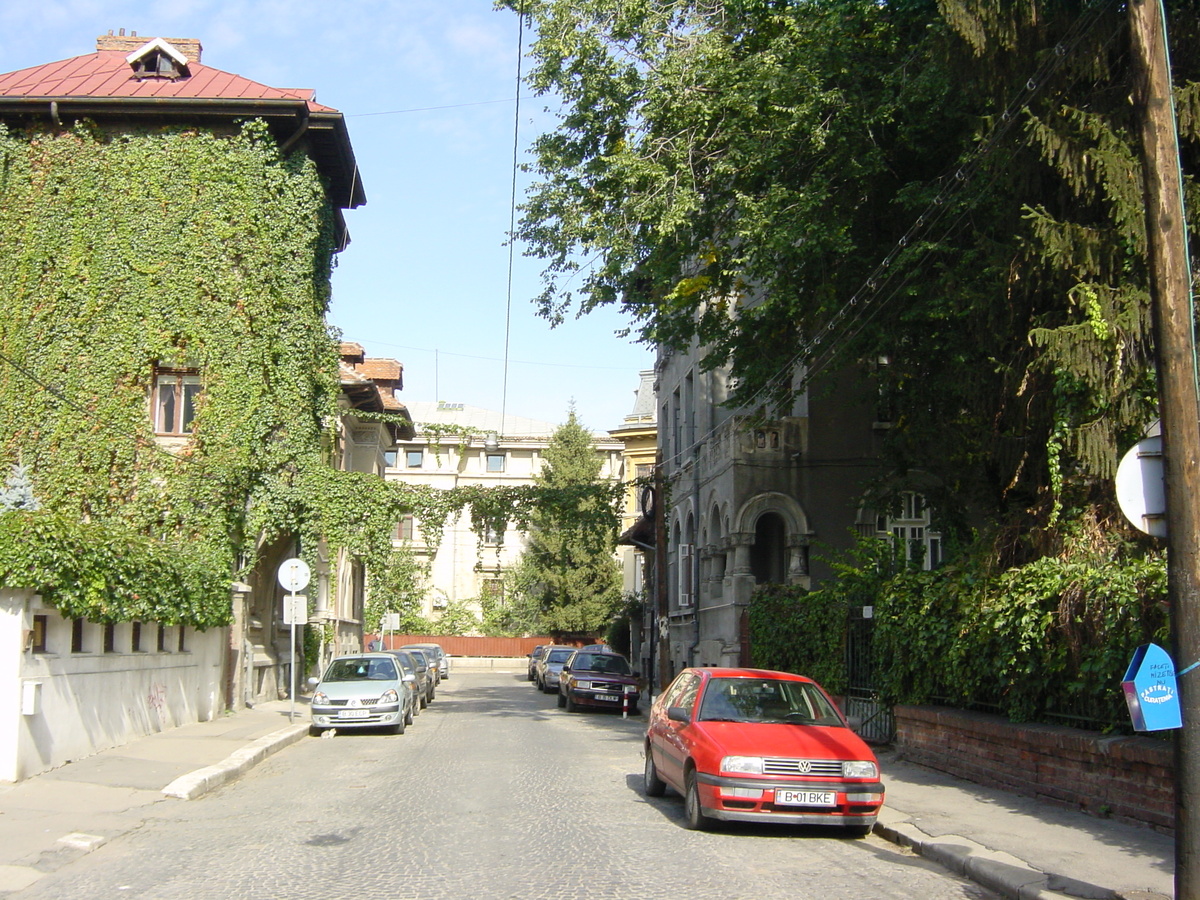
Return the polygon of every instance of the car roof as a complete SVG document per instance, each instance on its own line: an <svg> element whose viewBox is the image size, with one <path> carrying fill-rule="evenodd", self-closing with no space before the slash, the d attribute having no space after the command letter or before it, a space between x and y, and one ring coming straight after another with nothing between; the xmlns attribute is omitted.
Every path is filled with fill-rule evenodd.
<svg viewBox="0 0 1200 900"><path fill-rule="evenodd" d="M390 657L390 652L378 651L366 651L359 653L344 654L333 658L330 662L345 659L378 658Z"/></svg>
<svg viewBox="0 0 1200 900"><path fill-rule="evenodd" d="M767 669L723 667L693 667L686 670L700 674L706 674L712 678L769 678L769 679L812 683L813 679L799 674Z"/></svg>

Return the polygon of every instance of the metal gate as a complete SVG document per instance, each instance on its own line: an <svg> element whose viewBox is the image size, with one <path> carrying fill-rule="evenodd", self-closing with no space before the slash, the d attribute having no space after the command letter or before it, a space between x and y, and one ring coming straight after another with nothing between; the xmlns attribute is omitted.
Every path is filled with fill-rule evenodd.
<svg viewBox="0 0 1200 900"><path fill-rule="evenodd" d="M848 716L860 719L862 724L858 732L863 739L873 743L890 743L895 735L894 717L891 707L880 703L874 681L873 631L874 627L873 606L851 606L848 611L845 649L846 653L847 687L844 713Z"/></svg>

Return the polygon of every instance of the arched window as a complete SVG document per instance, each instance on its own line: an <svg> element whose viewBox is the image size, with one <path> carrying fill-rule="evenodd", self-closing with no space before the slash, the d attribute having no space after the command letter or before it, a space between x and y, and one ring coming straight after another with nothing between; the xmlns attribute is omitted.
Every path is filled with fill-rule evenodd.
<svg viewBox="0 0 1200 900"><path fill-rule="evenodd" d="M787 570L787 533L785 520L778 513L767 512L759 517L755 525L755 537L750 556L751 571L758 584L773 583L780 584L786 582Z"/></svg>

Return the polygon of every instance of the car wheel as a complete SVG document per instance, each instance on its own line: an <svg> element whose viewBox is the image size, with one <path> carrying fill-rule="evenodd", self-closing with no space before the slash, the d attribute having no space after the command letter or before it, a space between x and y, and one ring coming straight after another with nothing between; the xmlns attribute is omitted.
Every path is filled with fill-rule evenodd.
<svg viewBox="0 0 1200 900"><path fill-rule="evenodd" d="M564 706L567 712L573 712L577 711L577 705L571 696L569 692L564 695L559 695L564 697Z"/></svg>
<svg viewBox="0 0 1200 900"><path fill-rule="evenodd" d="M557 697L557 706L560 708L565 708L566 704L566 700L565 696L560 692Z"/></svg>
<svg viewBox="0 0 1200 900"><path fill-rule="evenodd" d="M434 688L431 688L429 694L429 702L432 702L435 697L436 692Z"/></svg>
<svg viewBox="0 0 1200 900"><path fill-rule="evenodd" d="M413 704L410 703L406 706L404 718L404 725L412 725L414 717Z"/></svg>
<svg viewBox="0 0 1200 900"><path fill-rule="evenodd" d="M865 837L870 834L872 830L872 826L862 825L850 825L845 827L845 832L847 836L854 838L860 838Z"/></svg>
<svg viewBox="0 0 1200 900"><path fill-rule="evenodd" d="M404 734L406 726L402 716L399 721L388 729L389 733L396 735Z"/></svg>
<svg viewBox="0 0 1200 900"><path fill-rule="evenodd" d="M421 709L427 708L428 703L428 697L427 693L422 693L419 699L419 705Z"/></svg>
<svg viewBox="0 0 1200 900"><path fill-rule="evenodd" d="M646 745L645 752L644 781L643 785L645 794L650 797L661 797L665 794L666 784L659 778L649 745Z"/></svg>
<svg viewBox="0 0 1200 900"><path fill-rule="evenodd" d="M325 729L314 725L310 725L309 730L309 735L311 736L318 737L322 735Z"/></svg>
<svg viewBox="0 0 1200 900"><path fill-rule="evenodd" d="M712 820L704 814L699 797L697 780L695 770L687 772L684 801L686 826L693 830L706 830L710 828Z"/></svg>

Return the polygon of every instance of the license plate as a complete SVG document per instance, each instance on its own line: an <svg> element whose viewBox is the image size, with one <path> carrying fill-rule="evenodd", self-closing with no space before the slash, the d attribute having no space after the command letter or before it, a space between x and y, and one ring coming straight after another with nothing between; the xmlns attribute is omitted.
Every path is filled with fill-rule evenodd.
<svg viewBox="0 0 1200 900"><path fill-rule="evenodd" d="M779 805L800 806L812 806L831 807L836 805L836 792L828 791L811 791L784 789L775 789L775 803Z"/></svg>
<svg viewBox="0 0 1200 900"><path fill-rule="evenodd" d="M343 709L338 711L338 718L343 719L365 719L370 717L371 711L367 709Z"/></svg>
<svg viewBox="0 0 1200 900"><path fill-rule="evenodd" d="M619 702L621 698L618 696L595 694L594 699L598 701L609 702Z"/></svg>

